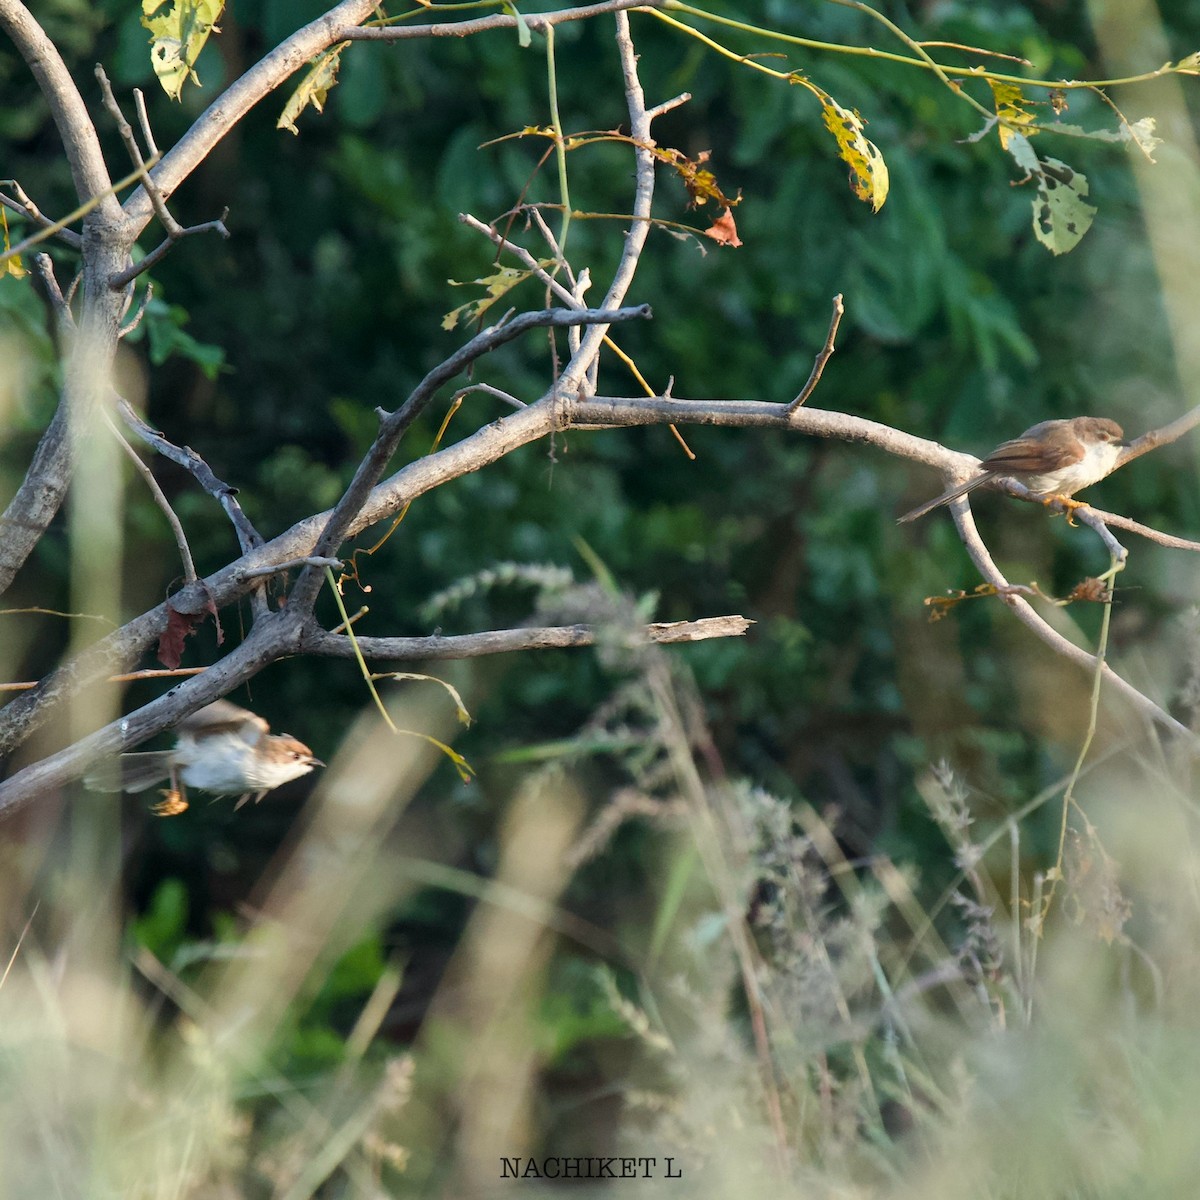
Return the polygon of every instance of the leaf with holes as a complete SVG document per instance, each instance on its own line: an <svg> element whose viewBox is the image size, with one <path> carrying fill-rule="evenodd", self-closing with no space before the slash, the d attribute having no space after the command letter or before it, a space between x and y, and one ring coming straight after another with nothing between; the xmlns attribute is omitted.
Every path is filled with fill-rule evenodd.
<svg viewBox="0 0 1200 1200"><path fill-rule="evenodd" d="M880 151L864 134L865 123L857 111L844 109L827 94L822 93L823 121L837 141L840 156L852 169L851 184L855 193L860 199L870 203L874 211L878 212L886 200L890 184L888 169Z"/></svg>
<svg viewBox="0 0 1200 1200"><path fill-rule="evenodd" d="M168 96L176 100L180 99L184 84L190 79L199 85L194 65L211 32L220 32L215 23L222 13L224 0L142 0L142 25L151 32L151 54L153 69Z"/></svg>
<svg viewBox="0 0 1200 1200"><path fill-rule="evenodd" d="M295 135L300 134L295 120L310 104L318 113L322 113L330 90L336 85L341 53L351 44L347 41L328 49L312 61L312 66L288 101L277 123L277 128L290 130Z"/></svg>
<svg viewBox="0 0 1200 1200"><path fill-rule="evenodd" d="M453 309L442 318L442 329L451 331L461 323L468 323L480 318L495 302L534 273L533 269L520 270L515 268L503 267L492 275L466 282L449 280L450 286L468 286L472 284L482 286L488 290L486 295ZM554 265L554 260L539 260L538 268L545 269Z"/></svg>
<svg viewBox="0 0 1200 1200"><path fill-rule="evenodd" d="M1056 255L1066 253L1074 248L1090 228L1097 210L1084 199L1090 193L1086 176L1057 159L1040 160L1024 135L1013 133L1009 141L1008 149L1016 162L1036 184L1038 194L1033 203L1033 226L1036 238Z"/></svg>

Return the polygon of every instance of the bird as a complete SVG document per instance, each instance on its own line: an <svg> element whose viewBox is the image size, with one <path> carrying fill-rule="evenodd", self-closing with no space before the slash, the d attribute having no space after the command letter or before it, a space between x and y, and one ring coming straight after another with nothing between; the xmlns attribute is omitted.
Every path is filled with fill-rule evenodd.
<svg viewBox="0 0 1200 1200"><path fill-rule="evenodd" d="M183 719L176 727L177 739L173 750L127 753L101 764L83 779L92 790L140 792L164 782L170 783L162 802L152 807L158 815L174 815L186 809L185 786L219 795L241 795L237 809L252 796L257 804L268 792L323 765L306 745L288 734L272 734L267 720L228 701L220 699Z"/></svg>
<svg viewBox="0 0 1200 1200"><path fill-rule="evenodd" d="M1070 509L1080 504L1069 500L1074 493L1101 480L1115 468L1122 449L1129 445L1120 425L1107 418L1077 417L1043 421L1031 427L1017 438L1002 443L980 462L981 473L947 491L898 518L898 524L910 522L994 479L1008 477L1016 480L1047 502L1062 499Z"/></svg>

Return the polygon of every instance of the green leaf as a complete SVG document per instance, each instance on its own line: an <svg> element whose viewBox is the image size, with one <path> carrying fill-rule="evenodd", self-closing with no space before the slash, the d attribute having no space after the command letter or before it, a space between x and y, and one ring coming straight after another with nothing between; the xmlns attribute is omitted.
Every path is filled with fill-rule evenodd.
<svg viewBox="0 0 1200 1200"><path fill-rule="evenodd" d="M531 43L531 31L526 21L513 3L505 3L505 9L515 17L519 46L527 49Z"/></svg>
<svg viewBox="0 0 1200 1200"><path fill-rule="evenodd" d="M151 58L154 71L165 91L172 99L179 100L185 83L190 79L198 85L200 81L194 70L194 65L210 33L219 30L215 23L222 13L224 0L142 0L142 25L151 32Z"/></svg>
<svg viewBox="0 0 1200 1200"><path fill-rule="evenodd" d="M1038 193L1033 203L1033 226L1036 238L1056 255L1068 252L1076 246L1090 227L1097 210L1085 201L1090 188L1086 176L1057 159L1040 160L1024 135L1012 133L1007 147L1017 163L1036 184Z"/></svg>
<svg viewBox="0 0 1200 1200"><path fill-rule="evenodd" d="M348 40L328 49L314 59L311 67L288 101L277 123L277 128L290 130L294 135L300 134L295 120L304 109L311 105L318 113L322 113L330 90L336 85L341 53L351 44Z"/></svg>
<svg viewBox="0 0 1200 1200"><path fill-rule="evenodd" d="M885 202L890 186L888 169L880 151L864 134L865 123L857 111L843 108L827 94L820 93L824 123L836 139L840 156L852 168L851 185L856 195L862 200L869 202L875 212L879 211Z"/></svg>

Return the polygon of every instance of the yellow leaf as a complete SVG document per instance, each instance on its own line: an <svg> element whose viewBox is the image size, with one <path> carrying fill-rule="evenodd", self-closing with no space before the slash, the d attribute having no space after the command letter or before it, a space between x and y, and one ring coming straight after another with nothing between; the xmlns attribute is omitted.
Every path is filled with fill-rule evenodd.
<svg viewBox="0 0 1200 1200"><path fill-rule="evenodd" d="M151 32L153 69L167 94L173 99L179 100L184 85L189 78L199 85L199 79L193 67L211 31L219 32L215 23L222 13L224 0L142 0L142 25Z"/></svg>
<svg viewBox="0 0 1200 1200"><path fill-rule="evenodd" d="M1000 141L1003 148L1008 149L1010 139L1015 131L1011 127L1015 125L1025 128L1034 121L1034 115L1026 110L1026 99L1017 85L999 82L989 79L988 81L993 93ZM1028 136L1032 136L1038 131L1030 129L1025 129Z"/></svg>
<svg viewBox="0 0 1200 1200"><path fill-rule="evenodd" d="M16 278L24 278L29 272L22 264L20 256L18 255L7 259L0 263L0 277L7 275ZM0 224L2 231L3 252L7 254L10 249L10 239L6 213L0 207Z"/></svg>
<svg viewBox="0 0 1200 1200"><path fill-rule="evenodd" d="M499 299L534 273L532 269L527 270L505 267L491 275L468 282L487 288L487 295L457 307L445 315L442 321L442 329L449 331L459 325L468 323L479 318ZM538 266L544 269L553 265L554 260L540 260ZM452 286L468 286L463 281L448 280Z"/></svg>
<svg viewBox="0 0 1200 1200"><path fill-rule="evenodd" d="M826 93L821 95L824 122L837 141L840 156L852 169L851 184L856 196L871 204L874 211L878 212L886 200L889 188L889 173L882 155L878 149L864 134L864 122L857 111L844 109Z"/></svg>
<svg viewBox="0 0 1200 1200"><path fill-rule="evenodd" d="M288 101L277 123L277 128L287 129L296 135L300 133L294 121L309 104L319 113L323 112L329 91L336 85L341 53L351 44L347 40L325 51L314 60L310 69Z"/></svg>

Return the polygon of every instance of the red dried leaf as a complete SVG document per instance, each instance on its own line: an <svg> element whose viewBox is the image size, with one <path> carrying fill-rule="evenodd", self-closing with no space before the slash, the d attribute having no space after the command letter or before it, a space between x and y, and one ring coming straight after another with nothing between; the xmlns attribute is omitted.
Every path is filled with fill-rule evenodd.
<svg viewBox="0 0 1200 1200"><path fill-rule="evenodd" d="M217 646L223 644L224 637L215 603L211 595L206 593L205 602L200 612L194 614L182 613L167 603L168 618L167 625L159 639L157 657L164 667L174 671L180 667L185 640L208 615L212 615L215 625Z"/></svg>
<svg viewBox="0 0 1200 1200"><path fill-rule="evenodd" d="M735 222L731 210L727 207L721 216L717 218L711 226L704 231L705 235L722 245L728 245L734 247L739 247L743 244L738 236Z"/></svg>

